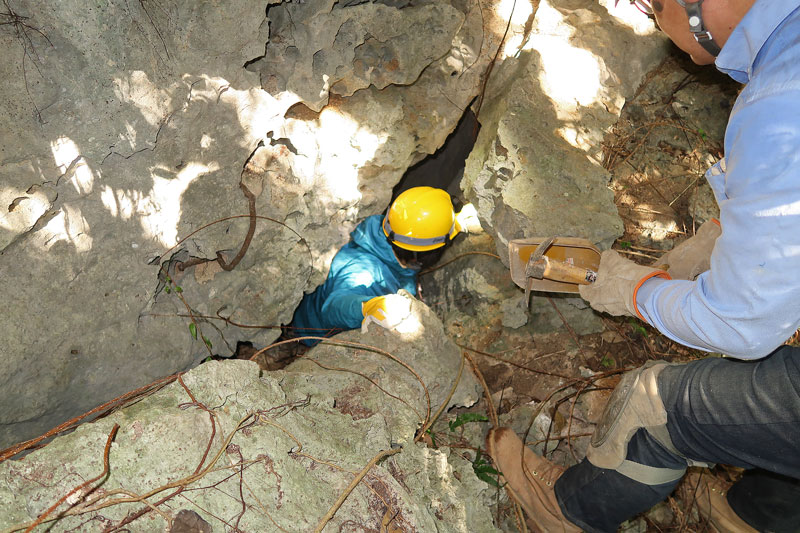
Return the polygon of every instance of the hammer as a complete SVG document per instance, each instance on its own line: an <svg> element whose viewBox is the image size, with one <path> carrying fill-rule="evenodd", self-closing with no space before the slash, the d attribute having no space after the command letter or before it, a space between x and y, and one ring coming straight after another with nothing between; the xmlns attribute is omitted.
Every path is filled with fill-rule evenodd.
<svg viewBox="0 0 800 533"><path fill-rule="evenodd" d="M595 282L597 275L595 271L564 262L550 259L545 253L557 238L553 236L541 242L530 256L525 269L525 274L527 281L525 289L525 303L529 306L529 297L533 279L547 279L576 284L586 285Z"/></svg>

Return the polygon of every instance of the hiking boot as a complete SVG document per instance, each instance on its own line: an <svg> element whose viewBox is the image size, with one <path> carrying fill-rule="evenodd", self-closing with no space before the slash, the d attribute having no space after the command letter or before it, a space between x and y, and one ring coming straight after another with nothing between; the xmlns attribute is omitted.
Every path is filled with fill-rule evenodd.
<svg viewBox="0 0 800 533"><path fill-rule="evenodd" d="M564 468L549 461L535 453L527 447L523 443L510 428L492 428L486 438L487 449L502 477L507 483L506 488L513 498L520 504L527 514L529 527L537 529L543 533L580 533L582 530L567 520L563 515L553 490L555 482L563 473Z"/></svg>
<svg viewBox="0 0 800 533"><path fill-rule="evenodd" d="M703 520L707 521L711 531L718 533L758 533L758 531L750 526L739 517L730 506L727 500L726 494L731 484L709 474L692 473L687 476L690 494L694 490L695 500L699 514Z"/></svg>

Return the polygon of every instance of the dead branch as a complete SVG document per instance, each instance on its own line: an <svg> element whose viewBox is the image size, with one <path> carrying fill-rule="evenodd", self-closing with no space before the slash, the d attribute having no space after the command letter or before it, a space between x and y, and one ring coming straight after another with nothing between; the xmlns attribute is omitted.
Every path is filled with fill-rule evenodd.
<svg viewBox="0 0 800 533"><path fill-rule="evenodd" d="M105 412L155 392L170 383L176 380L182 373L179 373L166 377L117 397L83 414L73 418L65 422L36 438L21 443L0 452L0 463L14 456L23 451L30 449L43 441L60 433L76 426L79 422L92 415Z"/></svg>
<svg viewBox="0 0 800 533"><path fill-rule="evenodd" d="M428 423L419 430L417 436L415 437L414 442L418 442L422 438L429 428L433 426L433 425L449 403L460 381L464 366L464 362L467 357L466 352L462 351L462 355L458 372L451 389L448 395L437 411L430 419Z"/></svg>
<svg viewBox="0 0 800 533"><path fill-rule="evenodd" d="M392 448L380 452L374 457L354 479L320 521L313 532L320 533L325 526L332 518L350 494L360 482L367 474L371 468L384 458L400 452L403 449L399 447L397 448Z"/></svg>
<svg viewBox="0 0 800 533"><path fill-rule="evenodd" d="M103 471L98 475L74 488L56 502L37 518L24 532L29 533L37 526L43 522L46 518L50 514L73 495L78 494L80 498L84 498L96 489L99 485L86 492L84 490L97 481L105 478L109 472L109 456L111 444L115 437L120 426L118 424L114 424L107 438L104 451L104 457L103 461L104 465Z"/></svg>

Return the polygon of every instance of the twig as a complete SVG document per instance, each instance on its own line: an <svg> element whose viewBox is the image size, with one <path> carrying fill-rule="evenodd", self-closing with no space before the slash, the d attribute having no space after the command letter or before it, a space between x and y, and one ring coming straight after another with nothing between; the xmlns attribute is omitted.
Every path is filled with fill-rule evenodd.
<svg viewBox="0 0 800 533"><path fill-rule="evenodd" d="M475 107L475 117L478 118L481 109L489 79L494 66L501 51L507 35L510 29L511 21L516 5L516 0L513 0L513 3L511 13L507 22L505 30L494 56L487 67L479 94L478 101Z"/></svg>
<svg viewBox="0 0 800 533"><path fill-rule="evenodd" d="M497 413L491 397L491 392L483 376L474 360L468 355L466 351L462 351L463 356L468 360L475 374L478 378L483 388L486 395L489 416L493 427L499 427L499 421Z"/></svg>
<svg viewBox="0 0 800 533"><path fill-rule="evenodd" d="M235 444L228 445L227 453L236 453L239 457L239 495L242 505L242 510L238 515L233 530L234 533L239 533L240 531L239 526L241 519L247 510L247 506L245 501L243 492L244 476L244 458L239 446ZM230 461L233 467L236 463L229 458L229 463Z"/></svg>
<svg viewBox="0 0 800 533"><path fill-rule="evenodd" d="M566 320L561 312L556 305L551 296L547 296L547 298L553 308L557 313L565 326L572 337L583 359L585 364L587 360L586 354L584 352L577 335L573 329Z"/></svg>
<svg viewBox="0 0 800 533"><path fill-rule="evenodd" d="M187 240L196 234L214 225L227 221L241 218L245 218L271 221L288 229L297 236L306 247L309 257L313 255L309 245L301 235L295 230L282 221L273 218L260 215L255 215L249 214L247 215L234 215L221 218L204 225L193 231L181 239L174 245L151 262L154 263L159 263L169 254L181 245ZM308 278L310 279L312 269L309 269L309 274Z"/></svg>
<svg viewBox="0 0 800 533"><path fill-rule="evenodd" d="M660 249L647 247L639 246L631 244L630 247L631 249L636 250L648 252L651 252L664 253L664 250Z"/></svg>
<svg viewBox="0 0 800 533"><path fill-rule="evenodd" d="M429 274L444 267L457 260L470 255L482 255L491 257L500 260L500 257L497 255L492 253L480 251L471 251L469 252L462 253L444 263L438 265L434 267L421 271L417 276L421 276Z"/></svg>
<svg viewBox="0 0 800 533"><path fill-rule="evenodd" d="M570 436L572 423L574 416L574 410L581 393L590 385L588 383L584 383L578 390L574 396L573 400L571 403L567 427L567 440L566 438L567 445L576 463L579 462L572 445Z"/></svg>
<svg viewBox="0 0 800 533"><path fill-rule="evenodd" d="M168 483L164 485L151 490L139 496L124 498L117 498L99 503L90 508L81 509L80 513L74 513L66 512L65 515L80 514L96 511L119 504L139 502L172 488L184 487L200 479L211 471L232 440L236 433L245 426L245 422L254 416L254 412L248 412L236 425L236 426L227 436L224 440L221 447L206 467L197 473Z"/></svg>
<svg viewBox="0 0 800 533"><path fill-rule="evenodd" d="M210 357L214 355L209 345L210 341L203 335L201 327L190 306L182 294L182 289L169 274L164 268L165 264L168 268L169 263L162 263L159 268L159 279L161 273L164 273L166 282L173 286L169 291L174 291L185 307L191 322L194 326L194 334L195 338L199 335L205 348L208 352Z"/></svg>
<svg viewBox="0 0 800 533"><path fill-rule="evenodd" d="M193 405L200 408L209 414L211 426L211 435L203 455L199 463L194 472L195 475L201 470L207 458L213 444L216 434L216 429L215 414L202 403L197 400L191 391L182 380L182 376L178 375L178 383L183 387L193 403L180 405L179 408L184 408ZM105 529L103 533L109 533L116 531L138 519L154 509L158 511L158 506L178 495L185 489L185 486L180 486L172 493L153 504L144 499L142 499L146 506L130 515L126 516L119 524Z"/></svg>
<svg viewBox="0 0 800 533"><path fill-rule="evenodd" d="M695 185L700 178L702 176L698 176L688 185L668 204L670 207L690 188Z"/></svg>
<svg viewBox="0 0 800 533"><path fill-rule="evenodd" d="M552 436L550 440L563 440L569 438L575 438L591 436L595 433L592 432L585 433L575 434L571 434L560 436ZM539 439L535 441L526 442L525 444L526 446L530 445L531 446L545 442L545 439Z"/></svg>
<svg viewBox="0 0 800 533"><path fill-rule="evenodd" d="M645 141L657 124L658 123L653 123L649 128L645 134L639 142L623 160L618 163L616 163L608 168L606 169L610 172L613 172L617 167L626 162L635 154Z"/></svg>
<svg viewBox="0 0 800 533"><path fill-rule="evenodd" d="M631 345L631 341L618 325L614 322L607 319L603 316L603 321L608 325L610 324L616 331L625 342L628 349L632 358L635 358L635 354Z"/></svg>
<svg viewBox="0 0 800 533"><path fill-rule="evenodd" d="M256 198L243 183L240 183L240 187L248 200L250 221L247 234L238 253L230 263L226 263L222 254L218 250L216 257L218 262L223 270L227 271L231 271L237 266L248 250L255 232L257 217L255 204Z"/></svg>
<svg viewBox="0 0 800 533"><path fill-rule="evenodd" d="M285 533L288 533L288 531L280 526L274 519L271 514L266 507L261 501L256 494L249 485L243 477L242 481L252 497L254 498L261 509L267 517L273 524L276 527L281 531Z"/></svg>
<svg viewBox="0 0 800 533"><path fill-rule="evenodd" d="M379 452L361 471L353 480L328 511L319 522L314 531L316 533L320 533L325 526L332 518L350 494L366 475L372 467L376 465L383 458L399 453L403 448L393 448Z"/></svg>
<svg viewBox="0 0 800 533"><path fill-rule="evenodd" d="M109 456L111 444L115 437L120 426L118 424L114 424L107 438L104 451L104 468L102 473L74 488L50 507L35 520L24 532L29 533L37 526L43 522L49 514L57 508L73 494L80 493L91 484L106 477L109 472ZM85 494L81 494L82 499L98 487L95 487Z"/></svg>
<svg viewBox="0 0 800 533"><path fill-rule="evenodd" d="M512 497L513 505L515 521L518 528L521 533L527 533L527 524L524 518L523 512L520 504Z"/></svg>
<svg viewBox="0 0 800 533"><path fill-rule="evenodd" d="M464 366L464 362L466 358L466 352L462 351L462 355L458 372L451 389L447 397L436 412L430 419L428 423L420 430L414 440L414 442L418 442L424 435L429 428L433 426L433 425L444 410L446 408L455 392L460 381Z"/></svg>
<svg viewBox="0 0 800 533"><path fill-rule="evenodd" d="M347 341L335 340L324 337L314 336L302 336L271 344L271 346L261 349L249 359L254 361L256 357L270 348L293 342L299 342L305 340L317 340L323 343L338 346L361 349L382 355L391 359L405 368L415 377L422 387L426 401L426 413L423 425L429 420L431 412L431 404L430 395L427 387L421 377L410 365L388 352L366 344Z"/></svg>
<svg viewBox="0 0 800 533"><path fill-rule="evenodd" d="M149 394L176 380L183 373L178 373L161 379L120 396L109 401L83 414L73 418L59 425L40 436L1 451L0 454L0 463L14 456L19 453L36 445L44 440L70 428L82 420L94 414L108 410L132 399Z"/></svg>
<svg viewBox="0 0 800 533"><path fill-rule="evenodd" d="M493 354L472 348L462 344L456 343L459 347L486 357L500 361L509 365L535 373L568 380L575 379L575 378L569 376L531 368L521 364L501 358ZM565 350L559 350L559 351L546 354L540 354L540 358L545 356L563 352ZM584 378L577 378L581 380Z"/></svg>
<svg viewBox="0 0 800 533"><path fill-rule="evenodd" d="M625 254L632 255L639 257L643 257L652 260L657 260L658 258L659 257L652 256L644 253L623 249L616 249L617 252Z"/></svg>
<svg viewBox="0 0 800 533"><path fill-rule="evenodd" d="M365 379L374 385L385 394L403 403L413 410L421 422L422 420L422 416L416 408L404 399L391 393L379 385L377 382L366 375L357 371L345 368L327 366L310 357L305 357L305 359L312 362L325 370L348 372L357 375Z"/></svg>
<svg viewBox="0 0 800 533"><path fill-rule="evenodd" d="M682 518L680 526L679 531L683 531L685 527L694 505L696 500L698 490L703 478L704 473L701 469L700 475L698 477L698 481L693 490L692 495L690 499L689 505L685 512L684 516Z"/></svg>

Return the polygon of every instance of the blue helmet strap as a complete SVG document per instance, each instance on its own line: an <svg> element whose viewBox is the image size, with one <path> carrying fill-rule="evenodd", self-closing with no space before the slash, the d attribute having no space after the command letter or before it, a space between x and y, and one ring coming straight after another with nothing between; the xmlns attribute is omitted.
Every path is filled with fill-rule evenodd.
<svg viewBox="0 0 800 533"><path fill-rule="evenodd" d="M699 0L695 2L678 1L684 7L689 19L690 30L693 34L697 42L710 54L715 57L720 53L721 49L718 45L709 31L704 27L702 15L702 6L703 0Z"/></svg>

